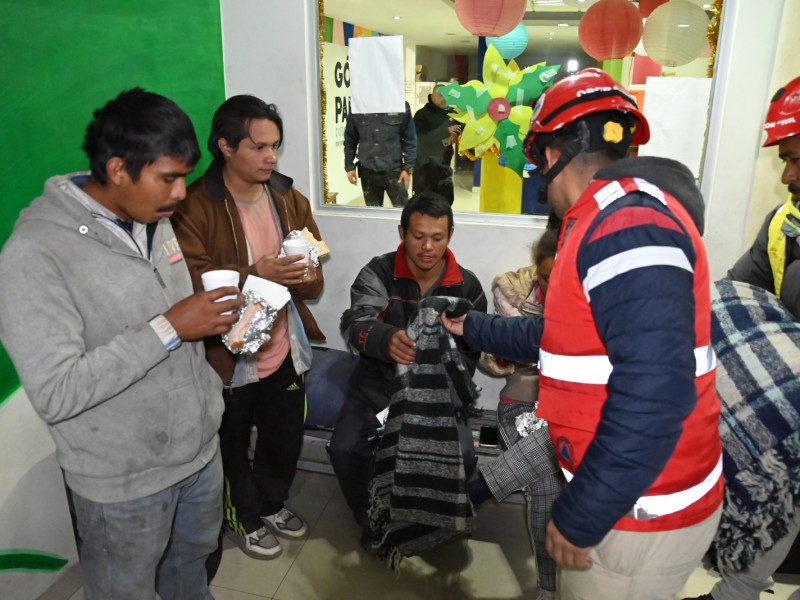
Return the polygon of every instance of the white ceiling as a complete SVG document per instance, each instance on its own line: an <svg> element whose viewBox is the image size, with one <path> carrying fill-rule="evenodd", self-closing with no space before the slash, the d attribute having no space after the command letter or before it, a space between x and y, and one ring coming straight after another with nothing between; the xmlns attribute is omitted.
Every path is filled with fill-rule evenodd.
<svg viewBox="0 0 800 600"><path fill-rule="evenodd" d="M477 52L477 38L464 29L455 14L453 0L324 0L326 16L372 29L386 35L403 35L408 43L440 49L459 54L473 54ZM583 0L528 0L528 9L523 20L529 35L529 48L535 48L542 54L566 54L580 48L578 38L578 23L585 10L575 7ZM689 0L701 6L708 5L712 0ZM587 0L588 5L597 0ZM559 27L559 23L569 25Z"/></svg>

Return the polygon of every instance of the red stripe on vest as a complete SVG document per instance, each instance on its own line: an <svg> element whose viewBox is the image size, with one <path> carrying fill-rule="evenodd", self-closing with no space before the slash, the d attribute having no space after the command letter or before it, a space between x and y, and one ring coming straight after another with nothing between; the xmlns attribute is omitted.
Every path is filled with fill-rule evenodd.
<svg viewBox="0 0 800 600"><path fill-rule="evenodd" d="M683 232L679 225L670 217L651 208L643 207L630 207L625 210L616 212L605 219L594 231L588 241L590 243L616 232L638 226L653 225L666 229L672 230L682 234Z"/></svg>

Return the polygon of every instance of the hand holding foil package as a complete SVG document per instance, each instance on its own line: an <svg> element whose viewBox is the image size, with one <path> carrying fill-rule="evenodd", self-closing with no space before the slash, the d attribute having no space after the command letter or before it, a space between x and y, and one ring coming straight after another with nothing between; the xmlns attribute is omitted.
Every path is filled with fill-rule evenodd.
<svg viewBox="0 0 800 600"><path fill-rule="evenodd" d="M258 293L252 290L243 291L245 302L239 310L240 317L228 333L222 335L222 340L226 347L234 354L254 354L265 343L270 339L270 332L278 314L278 310L272 306Z"/></svg>

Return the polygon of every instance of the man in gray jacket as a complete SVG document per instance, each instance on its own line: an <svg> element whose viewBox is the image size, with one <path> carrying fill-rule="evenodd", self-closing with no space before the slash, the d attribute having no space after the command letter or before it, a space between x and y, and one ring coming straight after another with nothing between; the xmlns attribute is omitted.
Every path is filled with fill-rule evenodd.
<svg viewBox="0 0 800 600"><path fill-rule="evenodd" d="M201 338L226 332L239 316L221 314L242 305L237 287L193 294L189 274L168 218L185 195L185 178L199 159L199 146L189 117L169 99L137 88L124 92L97 111L87 129L83 148L90 160L91 172L49 178L42 195L23 211L0 257L0 339L11 357L29 399L50 430L75 505L86 599L145 599L210 598L204 561L215 548L222 515L222 476L217 434L223 408L220 380L205 360ZM237 299L215 302L227 294L236 294Z"/></svg>

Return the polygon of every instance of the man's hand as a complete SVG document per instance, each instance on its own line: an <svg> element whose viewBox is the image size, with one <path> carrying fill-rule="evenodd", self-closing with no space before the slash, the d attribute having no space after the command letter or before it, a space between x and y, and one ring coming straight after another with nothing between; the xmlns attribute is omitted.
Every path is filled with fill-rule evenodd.
<svg viewBox="0 0 800 600"><path fill-rule="evenodd" d="M255 263L256 274L260 277L285 286L298 285L309 281L307 271L309 265L305 262L294 263L303 258L302 254L296 255L291 255L281 258L265 256Z"/></svg>
<svg viewBox="0 0 800 600"><path fill-rule="evenodd" d="M461 126L457 125L453 125L448 128L450 134L448 142L450 146L451 145L455 144L458 140L461 133Z"/></svg>
<svg viewBox="0 0 800 600"><path fill-rule="evenodd" d="M588 558L590 547L584 548L580 548L570 543L559 531L551 519L547 524L546 543L546 548L551 557L561 566L570 568L587 569L591 567L592 563Z"/></svg>
<svg viewBox="0 0 800 600"><path fill-rule="evenodd" d="M408 336L404 330L399 330L391 335L388 345L388 352L392 360L398 364L409 365L413 363L416 355L416 346L414 341Z"/></svg>
<svg viewBox="0 0 800 600"><path fill-rule="evenodd" d="M228 311L235 311L241 307L244 300L237 287L223 287L207 292L198 292L178 302L164 313L164 317L169 321L182 341L195 341L213 335L220 335L227 332L240 316L236 311L231 314L221 314ZM227 295L236 295L235 299L214 302Z"/></svg>
<svg viewBox="0 0 800 600"><path fill-rule="evenodd" d="M317 280L317 269L314 265L313 260L309 258L306 265L306 270L304 273L304 278L303 283L309 283Z"/></svg>
<svg viewBox="0 0 800 600"><path fill-rule="evenodd" d="M354 185L356 185L358 180L357 176L356 171L354 168L353 170L347 171L347 178L350 183Z"/></svg>
<svg viewBox="0 0 800 600"><path fill-rule="evenodd" d="M402 170L399 176L398 182L403 182L404 185L406 190L408 190L410 183L410 176L407 170Z"/></svg>
<svg viewBox="0 0 800 600"><path fill-rule="evenodd" d="M444 312L440 316L440 321L444 328L450 333L457 336L463 336L464 324L467 315L465 314L458 317L452 318L447 317Z"/></svg>

